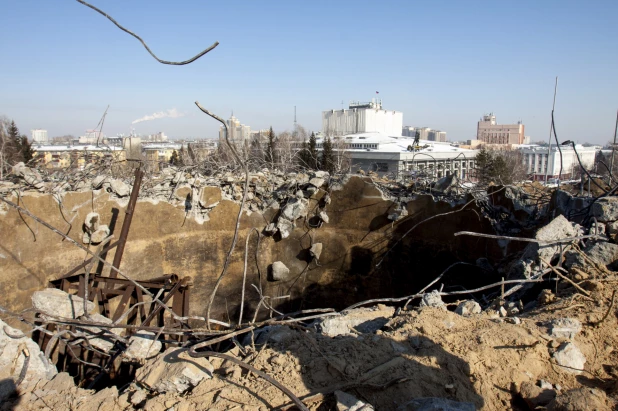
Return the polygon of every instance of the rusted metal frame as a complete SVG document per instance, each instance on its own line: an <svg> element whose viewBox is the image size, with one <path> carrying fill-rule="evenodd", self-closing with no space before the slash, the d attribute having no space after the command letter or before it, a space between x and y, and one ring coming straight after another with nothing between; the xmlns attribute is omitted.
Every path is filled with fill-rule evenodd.
<svg viewBox="0 0 618 411"><path fill-rule="evenodd" d="M139 306L139 311L140 323L144 323L143 322L147 316L145 311L145 307L143 304ZM139 288L137 288L136 291L137 303L143 303L144 300L142 290Z"/></svg>
<svg viewBox="0 0 618 411"><path fill-rule="evenodd" d="M113 266L118 269L119 269L123 255L135 208L139 192L142 179L144 173L139 166L135 172L135 178L128 205L125 213L126 213L121 230L117 247L114 255ZM117 272L112 270L110 273L111 278L117 278ZM107 284L107 288L113 288L112 283Z"/></svg>
<svg viewBox="0 0 618 411"><path fill-rule="evenodd" d="M167 293L161 301L163 304L167 304L167 303L178 289L183 285L184 285L185 281L183 280L177 282L172 289L167 292ZM157 305L150 313L146 319L142 324L143 325L148 325L151 320L156 316L159 311L161 311L161 305Z"/></svg>
<svg viewBox="0 0 618 411"><path fill-rule="evenodd" d="M65 274L59 278L57 279L64 279L72 276L76 274L83 268L84 268L94 260L92 257L91 257L72 269L72 270ZM119 240L118 240L109 245L102 250L100 254L103 256L106 253L114 248L119 244Z"/></svg>
<svg viewBox="0 0 618 411"><path fill-rule="evenodd" d="M122 298L112 318L112 321L117 321L124 312L127 304L130 300L135 289L135 287L133 286L128 286L122 296ZM105 291L107 295L107 290L105 290ZM128 325L131 322L127 322Z"/></svg>

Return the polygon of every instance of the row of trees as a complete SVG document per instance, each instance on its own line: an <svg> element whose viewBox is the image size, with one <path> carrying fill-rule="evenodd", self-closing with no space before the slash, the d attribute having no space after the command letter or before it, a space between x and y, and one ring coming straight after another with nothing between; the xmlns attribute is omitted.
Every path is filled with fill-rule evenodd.
<svg viewBox="0 0 618 411"><path fill-rule="evenodd" d="M492 182L498 184L512 184L527 179L527 174L522 161L522 156L520 152L516 150L503 151L497 150L488 150L483 147L476 156L475 161L475 167L474 171L478 184L483 185L487 185Z"/></svg>
<svg viewBox="0 0 618 411"><path fill-rule="evenodd" d="M34 152L26 135L21 134L17 126L13 120L9 120L5 117L0 117L0 179L4 178L4 175L9 172L12 166L19 162L27 163L34 157Z"/></svg>

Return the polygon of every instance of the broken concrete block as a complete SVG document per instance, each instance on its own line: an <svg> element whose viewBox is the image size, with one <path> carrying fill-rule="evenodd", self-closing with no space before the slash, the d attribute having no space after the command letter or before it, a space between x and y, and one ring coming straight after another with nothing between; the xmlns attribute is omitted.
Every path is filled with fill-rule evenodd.
<svg viewBox="0 0 618 411"><path fill-rule="evenodd" d="M99 189L103 186L106 181L108 177L104 175L96 175L98 176L94 177L91 183L93 189Z"/></svg>
<svg viewBox="0 0 618 411"><path fill-rule="evenodd" d="M460 303L457 307L455 311L458 314L462 316L467 317L471 316L475 314L479 314L482 312L481 307L476 301L471 300L467 300Z"/></svg>
<svg viewBox="0 0 618 411"><path fill-rule="evenodd" d="M574 343L569 342L561 344L553 355L553 357L557 363L563 367L562 369L577 375L581 374L587 359L585 357Z"/></svg>
<svg viewBox="0 0 618 411"><path fill-rule="evenodd" d="M136 406L140 406L147 399L147 395L145 391L141 389L132 394L130 401L132 405Z"/></svg>
<svg viewBox="0 0 618 411"><path fill-rule="evenodd" d="M544 407L553 400L556 396L556 392L552 389L551 384L549 389L540 387L531 382L527 381L521 384L519 392L520 395L532 410L538 407Z"/></svg>
<svg viewBox="0 0 618 411"><path fill-rule="evenodd" d="M85 327L77 326L80 330L91 336L96 335L100 335L95 338L89 339L90 344L101 351L108 352L113 348L115 340L110 333L120 336L123 332L123 328L102 329L97 327ZM100 314L97 313L90 315L90 320L94 322L109 324L112 324L112 320Z"/></svg>
<svg viewBox="0 0 618 411"><path fill-rule="evenodd" d="M313 177L318 178L327 178L329 177L329 173L326 171L321 170L313 172Z"/></svg>
<svg viewBox="0 0 618 411"><path fill-rule="evenodd" d="M589 257L598 264L607 266L618 260L618 245L607 242L602 241L595 243L590 246L586 247L584 251L588 257Z"/></svg>
<svg viewBox="0 0 618 411"><path fill-rule="evenodd" d="M117 195L119 197L125 197L129 195L130 195L131 189L129 185L122 181L117 179L112 179L110 182L110 187L111 191Z"/></svg>
<svg viewBox="0 0 618 411"><path fill-rule="evenodd" d="M138 361L150 358L158 354L162 346L161 342L155 339L155 333L144 331L138 331L137 333L130 337L127 348L123 354L124 359L131 361Z"/></svg>
<svg viewBox="0 0 618 411"><path fill-rule="evenodd" d="M275 261L272 265L272 279L275 281L284 281L290 279L290 271L284 263L280 261Z"/></svg>
<svg viewBox="0 0 618 411"><path fill-rule="evenodd" d="M618 220L618 197L611 196L599 198L596 202L595 201L592 205L590 209L590 216L595 217L598 221L603 222L612 222Z"/></svg>
<svg viewBox="0 0 618 411"><path fill-rule="evenodd" d="M307 216L307 208L308 204L307 200L303 199L295 198L291 198L282 210L281 215L286 219L290 221L294 221L299 218Z"/></svg>
<svg viewBox="0 0 618 411"><path fill-rule="evenodd" d="M177 188L175 192L175 196L178 201L186 201L188 198L190 202L191 200L193 191L192 188L186 185Z"/></svg>
<svg viewBox="0 0 618 411"><path fill-rule="evenodd" d="M84 227L87 232L92 233L96 231L99 228L100 224L100 217L99 213L94 212L90 212L86 217L84 223Z"/></svg>
<svg viewBox="0 0 618 411"><path fill-rule="evenodd" d="M61 290L53 288L48 288L44 290L34 292L31 298L33 306L37 311L53 316L74 319L84 315L83 303L83 299L75 295L71 295ZM87 301L87 309L89 313L95 308L94 303Z"/></svg>
<svg viewBox="0 0 618 411"><path fill-rule="evenodd" d="M44 188L44 184L45 185L39 172L26 166L23 162L19 162L13 166L12 170L12 174L20 177L28 184L38 189Z"/></svg>
<svg viewBox="0 0 618 411"><path fill-rule="evenodd" d="M549 325L550 329L550 336L554 338L566 338L572 340L581 330L582 326L580 321L574 318L560 318L551 320Z"/></svg>
<svg viewBox="0 0 618 411"><path fill-rule="evenodd" d="M476 411L476 408L474 404L470 402L460 402L454 401L444 398L438 398L427 397L423 398L416 398L398 407L396 411Z"/></svg>
<svg viewBox="0 0 618 411"><path fill-rule="evenodd" d="M294 224L290 221L284 218L279 218L279 219L276 226L279 231L282 238L286 238L290 235L294 228Z"/></svg>
<svg viewBox="0 0 618 411"><path fill-rule="evenodd" d="M329 222L329 218L326 212L322 211L319 213L319 217L323 222L328 224Z"/></svg>
<svg viewBox="0 0 618 411"><path fill-rule="evenodd" d="M314 187L319 188L323 186L325 182L326 181L322 178L314 177L309 180L309 184L313 185Z"/></svg>
<svg viewBox="0 0 618 411"><path fill-rule="evenodd" d="M419 305L422 307L437 307L446 309L445 305L441 298L439 291L434 290L430 292L425 294L424 294Z"/></svg>
<svg viewBox="0 0 618 411"><path fill-rule="evenodd" d="M56 367L45 358L38 345L31 339L27 337L19 330L11 327L0 319L0 381L5 381L8 379L17 380L23 368L24 362L26 355L23 350L26 349L30 358L27 370L22 384L26 385L42 379L47 380L53 378L57 373ZM0 401L14 393L17 387L13 384L6 384L2 383L0 386Z"/></svg>
<svg viewBox="0 0 618 411"><path fill-rule="evenodd" d="M136 381L160 393L182 393L194 387L203 380L212 378L214 367L205 357L194 358L189 356L186 350L172 347L167 349L166 351L147 361L145 365L136 371Z"/></svg>
<svg viewBox="0 0 618 411"><path fill-rule="evenodd" d="M309 251L312 257L316 259L317 260L319 260L322 250L323 246L322 243L314 243L311 247Z"/></svg>
<svg viewBox="0 0 618 411"><path fill-rule="evenodd" d="M375 407L358 399L352 395L338 390L334 392L336 403L337 401L336 407L337 411L373 411Z"/></svg>
<svg viewBox="0 0 618 411"><path fill-rule="evenodd" d="M96 231L92 233L89 237L89 243L95 245L99 244L100 243L107 238L110 234L110 230L108 226L106 225L100 225Z"/></svg>
<svg viewBox="0 0 618 411"><path fill-rule="evenodd" d="M270 223L265 227L264 232L269 235L274 235L277 231L277 227L274 223Z"/></svg>
<svg viewBox="0 0 618 411"><path fill-rule="evenodd" d="M329 317L319 320L316 324L321 333L330 337L342 335L355 335L358 333L374 333L385 325L392 317L395 311L393 307L378 305L379 306L368 308L357 308L344 313L345 315ZM357 333L351 330L354 329Z"/></svg>

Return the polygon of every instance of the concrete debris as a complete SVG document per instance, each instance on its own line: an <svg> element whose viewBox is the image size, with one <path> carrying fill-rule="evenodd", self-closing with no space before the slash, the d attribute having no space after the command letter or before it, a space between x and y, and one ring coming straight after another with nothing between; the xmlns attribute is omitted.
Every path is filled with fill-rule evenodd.
<svg viewBox="0 0 618 411"><path fill-rule="evenodd" d="M276 227L280 234L282 239L288 238L294 228L294 223L284 218L279 218Z"/></svg>
<svg viewBox="0 0 618 411"><path fill-rule="evenodd" d="M551 290L547 289L543 289L537 298L538 303L541 305L547 305L554 302L556 300L556 296L553 294Z"/></svg>
<svg viewBox="0 0 618 411"><path fill-rule="evenodd" d="M460 303L457 307L455 311L458 314L462 316L467 317L471 316L475 314L480 314L482 311L480 304L475 301L471 300L467 300Z"/></svg>
<svg viewBox="0 0 618 411"><path fill-rule="evenodd" d="M421 307L434 307L446 309L446 307L440 295L439 291L435 290L424 294L419 305Z"/></svg>
<svg viewBox="0 0 618 411"><path fill-rule="evenodd" d="M200 206L204 208L211 208L216 206L222 199L222 195L220 187L210 186L205 186L202 190L199 201Z"/></svg>
<svg viewBox="0 0 618 411"><path fill-rule="evenodd" d="M554 338L565 338L571 340L581 331L582 326L580 321L574 318L559 318L551 320L549 324L550 330L550 336Z"/></svg>
<svg viewBox="0 0 618 411"><path fill-rule="evenodd" d="M281 215L286 219L292 222L299 218L307 216L307 210L308 204L307 200L294 197L288 200L288 202L282 210Z"/></svg>
<svg viewBox="0 0 618 411"><path fill-rule="evenodd" d="M100 217L99 213L93 212L92 212L87 215L85 219L84 226L85 231L90 232L88 233L93 233L99 228L100 224Z"/></svg>
<svg viewBox="0 0 618 411"><path fill-rule="evenodd" d="M453 173L438 180L432 188L432 190L441 193L446 194L454 190L456 191L459 187L459 178Z"/></svg>
<svg viewBox="0 0 618 411"><path fill-rule="evenodd" d="M104 352L108 352L113 348L116 338L113 336L121 336L123 332L123 328L102 329L97 327L80 327L77 328L91 336L98 335L94 338L90 338L89 343L94 347ZM100 314L96 313L90 315L90 320L94 322L109 324L112 324L112 320Z"/></svg>
<svg viewBox="0 0 618 411"><path fill-rule="evenodd" d="M398 411L475 411L476 409L475 404L468 402L460 402L454 401L444 398L416 398L402 405L397 408Z"/></svg>
<svg viewBox="0 0 618 411"><path fill-rule="evenodd" d="M274 235L277 231L277 225L274 223L270 223L265 227L264 232L269 235Z"/></svg>
<svg viewBox="0 0 618 411"><path fill-rule="evenodd" d="M536 409L538 407L544 407L552 401L556 396L556 391L552 389L551 384L549 388L544 388L537 385L531 382L527 381L521 384L519 393L520 395L532 410Z"/></svg>
<svg viewBox="0 0 618 411"><path fill-rule="evenodd" d="M313 185L314 187L318 188L322 187L325 183L325 182L324 178L322 178L314 177L309 180L309 184Z"/></svg>
<svg viewBox="0 0 618 411"><path fill-rule="evenodd" d="M19 162L13 166L12 170L12 174L22 178L25 183L33 187L38 190L41 190L45 188L45 184L40 174L37 170L27 167L23 162Z"/></svg>
<svg viewBox="0 0 618 411"><path fill-rule="evenodd" d="M595 217L598 221L606 223L611 222L618 220L618 197L612 196L608 196L597 199L597 201L593 203L590 209L590 216Z"/></svg>
<svg viewBox="0 0 618 411"><path fill-rule="evenodd" d="M84 313L83 299L75 295L71 295L61 290L53 288L48 288L41 291L35 291L32 296L32 306L38 311L51 316L58 317L75 319L85 314ZM94 303L88 301L87 306L88 312L91 312L95 307Z"/></svg>
<svg viewBox="0 0 618 411"><path fill-rule="evenodd" d="M392 221L397 221L407 216L408 214L407 208L405 206L401 206L396 208L393 212L388 215L387 218Z"/></svg>
<svg viewBox="0 0 618 411"><path fill-rule="evenodd" d="M155 340L155 333L140 330L130 337L127 348L123 353L123 359L127 361L141 361L153 357L159 353L162 347L162 343L158 340Z"/></svg>
<svg viewBox="0 0 618 411"><path fill-rule="evenodd" d="M558 365L562 366L561 369L577 375L581 374L586 362L586 358L575 344L571 342L567 342L560 345L553 355L554 359Z"/></svg>
<svg viewBox="0 0 618 411"><path fill-rule="evenodd" d="M194 358L190 357L186 350L172 347L167 349L166 351L147 361L145 365L139 369L136 374L136 381L155 391L162 393L182 393L194 387L204 379L211 378L214 371L213 365L205 357Z"/></svg>
<svg viewBox="0 0 618 411"><path fill-rule="evenodd" d="M315 324L322 334L332 337L343 335L356 335L359 333L374 333L386 324L394 314L395 308L380 305L370 308L357 308L344 313L344 315L324 318Z"/></svg>
<svg viewBox="0 0 618 411"><path fill-rule="evenodd" d="M22 385L27 385L42 379L47 380L53 378L57 373L56 367L45 358L38 345L31 339L27 337L19 330L8 326L4 321L0 320L0 382L0 401L13 394L18 387L14 383L10 384L4 382L8 379L13 381L17 381L23 368L26 356L30 357L27 370Z"/></svg>
<svg viewBox="0 0 618 411"><path fill-rule="evenodd" d="M108 179L108 177L104 175L97 175L97 176L93 178L91 184L93 189L98 189L102 188Z"/></svg>
<svg viewBox="0 0 618 411"><path fill-rule="evenodd" d="M288 267L284 263L280 261L275 261L272 265L271 269L272 271L272 281L285 281L291 279L290 275L290 271Z"/></svg>
<svg viewBox="0 0 618 411"><path fill-rule="evenodd" d="M319 217L323 222L328 224L329 222L329 218L325 211L320 211L319 213Z"/></svg>
<svg viewBox="0 0 618 411"><path fill-rule="evenodd" d="M319 260L321 253L322 253L323 245L322 243L314 243L311 247L309 251L311 255L311 256L317 260Z"/></svg>
<svg viewBox="0 0 618 411"><path fill-rule="evenodd" d="M605 392L597 389L586 387L582 387L580 388L576 388L557 395L555 399L547 405L547 411L611 411L612 407L609 403Z"/></svg>
<svg viewBox="0 0 618 411"><path fill-rule="evenodd" d="M99 244L108 237L109 237L110 233L110 228L106 225L100 225L96 231L89 235L89 236L86 242L87 243L95 245ZM83 237L86 238L86 235Z"/></svg>
<svg viewBox="0 0 618 411"><path fill-rule="evenodd" d="M131 186L128 185L128 184L121 180L116 179L112 179L110 182L110 190L119 197L125 197L130 195L131 190Z"/></svg>
<svg viewBox="0 0 618 411"><path fill-rule="evenodd" d="M146 402L147 396L146 392L143 390L137 390L131 395L131 399L130 400L131 404L137 407Z"/></svg>
<svg viewBox="0 0 618 411"><path fill-rule="evenodd" d="M352 395L339 390L334 392L334 395L337 402L336 407L337 411L372 411L374 410L373 406L358 399Z"/></svg>
<svg viewBox="0 0 618 411"><path fill-rule="evenodd" d="M618 245L604 241L600 241L586 247L584 250L587 256L598 264L606 266L610 265L618 260Z"/></svg>

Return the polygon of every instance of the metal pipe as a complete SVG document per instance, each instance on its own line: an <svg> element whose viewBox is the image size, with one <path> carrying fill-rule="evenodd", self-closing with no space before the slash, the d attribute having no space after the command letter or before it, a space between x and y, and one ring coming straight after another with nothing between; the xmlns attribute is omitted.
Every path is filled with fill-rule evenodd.
<svg viewBox="0 0 618 411"><path fill-rule="evenodd" d="M616 144L616 140L618 128L618 111L617 111L615 128L613 142L612 151L612 155L610 165L609 179L610 183L610 188L613 184L612 183L612 178L614 162L615 148Z"/></svg>
<svg viewBox="0 0 618 411"><path fill-rule="evenodd" d="M545 177L545 184L547 184L548 178L549 166L549 162L551 151L551 147L552 131L554 126L553 119L553 113L555 106L556 97L558 80L558 76L556 76L554 93L552 109L552 117L550 125L550 129L549 134L547 159ZM553 170L553 165L554 167L553 160L553 155L552 158L552 172ZM558 178L560 179L560 175ZM541 163L542 165L542 160Z"/></svg>
<svg viewBox="0 0 618 411"><path fill-rule="evenodd" d="M139 166L135 172L135 178L128 206L125 212L126 214L121 231L113 262L113 266L117 269L119 269L132 220L132 219L140 188L141 183L144 173ZM110 274L110 278L116 278L117 274L113 269Z"/></svg>

